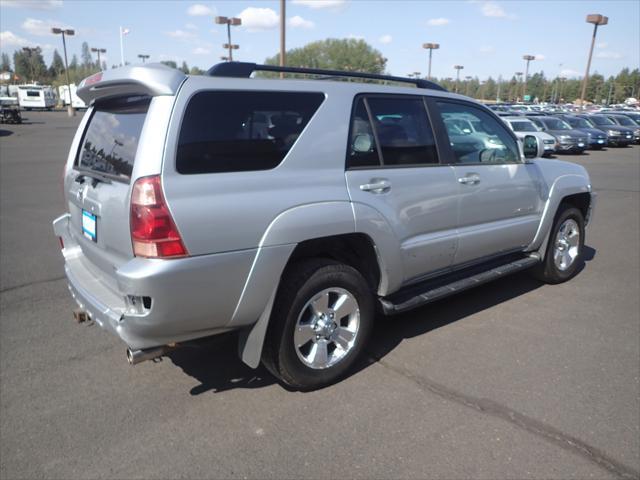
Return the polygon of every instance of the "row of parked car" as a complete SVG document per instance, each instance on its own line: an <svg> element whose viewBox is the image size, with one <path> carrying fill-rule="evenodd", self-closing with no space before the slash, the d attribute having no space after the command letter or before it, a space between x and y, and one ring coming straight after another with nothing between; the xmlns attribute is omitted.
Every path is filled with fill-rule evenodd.
<svg viewBox="0 0 640 480"><path fill-rule="evenodd" d="M581 153L588 149L601 149L608 146L625 147L633 143L640 144L640 112L629 110L610 110L606 109L590 112L524 110L511 108L503 106L490 106L514 132L518 137L523 138L527 135L534 135L544 147L544 156L549 156L555 153Z"/></svg>

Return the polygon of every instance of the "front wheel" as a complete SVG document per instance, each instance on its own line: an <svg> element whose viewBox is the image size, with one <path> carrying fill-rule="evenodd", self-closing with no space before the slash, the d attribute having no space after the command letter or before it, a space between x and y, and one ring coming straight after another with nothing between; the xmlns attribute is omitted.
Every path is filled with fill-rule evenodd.
<svg viewBox="0 0 640 480"><path fill-rule="evenodd" d="M288 268L283 277L275 302L264 348L263 362L270 372L288 386L302 390L313 390L333 383L343 377L353 365L362 351L372 327L375 313L373 295L365 279L357 270L347 265L324 259L313 259L298 263Z"/></svg>
<svg viewBox="0 0 640 480"><path fill-rule="evenodd" d="M583 261L584 240L585 234L583 213L578 209L567 205L561 205L560 210L556 216L547 247L544 261L533 270L534 276L545 283L555 284L565 282L577 274Z"/></svg>

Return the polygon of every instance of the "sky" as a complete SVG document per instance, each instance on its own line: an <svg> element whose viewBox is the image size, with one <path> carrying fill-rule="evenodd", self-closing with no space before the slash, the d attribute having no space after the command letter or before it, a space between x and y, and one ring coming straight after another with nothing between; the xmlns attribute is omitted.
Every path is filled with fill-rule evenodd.
<svg viewBox="0 0 640 480"><path fill-rule="evenodd" d="M585 70L593 26L585 22L586 14L599 13L609 16L609 25L599 27L591 70L607 76L618 73L623 67L640 68L640 0L567 1L399 0L287 0L287 50L327 38L362 38L387 57L387 73L404 76L417 71L426 77L428 53L421 47L424 42L440 43L440 49L433 52L432 75L439 78L455 76L454 64L464 65L461 76L511 78L515 71L524 71L523 54L536 55L530 67L530 74L542 71L548 76L580 77ZM74 28L77 35L68 39L69 62L73 53L79 56L82 42L108 51L102 56L109 66L120 63L119 27L130 30L123 41L125 61L138 64L137 54L149 54L151 61L172 60L205 69L218 62L226 52L222 47L226 40L226 26L213 23L214 15L234 16L242 18L242 26L232 28L232 42L241 45L234 53L234 60L260 63L279 52L279 2L268 0L201 1L137 0L0 0L0 51L11 54L19 47L40 45L48 65L55 47L62 53L61 37L50 34L51 26Z"/></svg>

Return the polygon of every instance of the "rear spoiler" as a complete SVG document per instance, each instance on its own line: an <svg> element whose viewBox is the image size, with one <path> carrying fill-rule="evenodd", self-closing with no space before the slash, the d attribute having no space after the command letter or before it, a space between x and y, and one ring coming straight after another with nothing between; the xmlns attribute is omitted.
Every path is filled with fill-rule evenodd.
<svg viewBox="0 0 640 480"><path fill-rule="evenodd" d="M77 94L87 105L98 99L127 95L147 95L151 96L166 95L175 95L187 76L182 72L162 64L153 63L143 65L127 66L99 72L86 78L79 83Z"/></svg>

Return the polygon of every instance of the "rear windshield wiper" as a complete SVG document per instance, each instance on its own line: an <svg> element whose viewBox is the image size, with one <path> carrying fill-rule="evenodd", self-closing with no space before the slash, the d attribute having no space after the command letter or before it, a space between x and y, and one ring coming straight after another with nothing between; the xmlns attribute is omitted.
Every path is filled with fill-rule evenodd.
<svg viewBox="0 0 640 480"><path fill-rule="evenodd" d="M92 187L95 187L98 183L102 183L111 184L112 180L106 176L100 174L95 172L82 171L75 179L75 181L81 184L85 182L86 178L90 178L92 182Z"/></svg>

